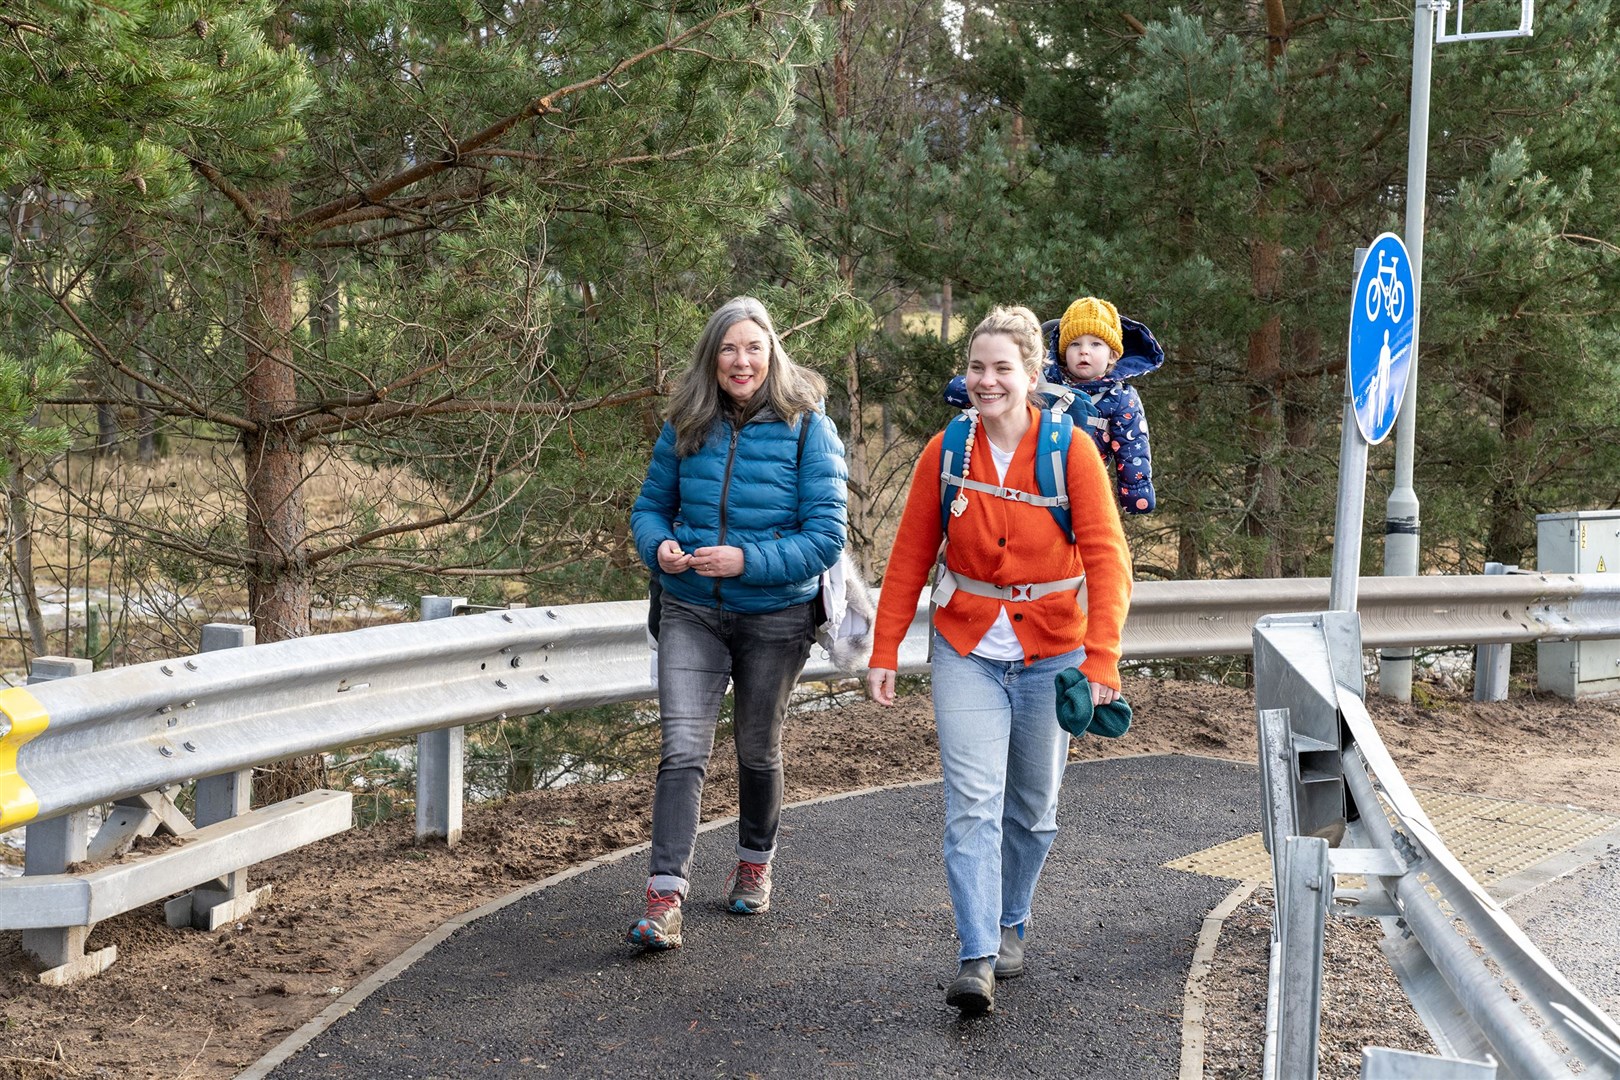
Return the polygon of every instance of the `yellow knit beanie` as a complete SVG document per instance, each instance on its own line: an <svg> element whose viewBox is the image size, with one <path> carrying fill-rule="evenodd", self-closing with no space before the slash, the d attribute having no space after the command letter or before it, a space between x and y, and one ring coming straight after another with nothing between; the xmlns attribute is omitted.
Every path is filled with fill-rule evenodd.
<svg viewBox="0 0 1620 1080"><path fill-rule="evenodd" d="M1070 344L1083 334L1092 334L1105 342L1117 356L1123 353L1121 325L1117 309L1108 301L1093 297L1084 297L1074 301L1065 312L1060 322L1058 355L1060 359Z"/></svg>

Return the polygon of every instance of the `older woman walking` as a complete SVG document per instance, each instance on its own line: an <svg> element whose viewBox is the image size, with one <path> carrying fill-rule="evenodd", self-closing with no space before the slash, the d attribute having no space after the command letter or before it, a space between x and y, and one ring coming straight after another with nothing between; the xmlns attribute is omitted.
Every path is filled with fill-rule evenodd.
<svg viewBox="0 0 1620 1080"><path fill-rule="evenodd" d="M834 424L821 412L825 381L789 358L762 303L738 296L711 315L676 389L630 521L637 549L662 586L657 658L662 747L652 814L652 843L645 913L627 931L630 943L652 950L679 948L703 786L728 680L734 689L734 736L739 767L737 860L726 897L727 910L747 916L768 910L782 794L781 727L791 692L806 662L814 631L813 610L821 573L836 561L845 542L847 470Z"/></svg>
<svg viewBox="0 0 1620 1080"><path fill-rule="evenodd" d="M868 684L874 701L893 705L898 651L942 542L946 539L932 646L932 695L945 783L944 855L959 944L959 967L946 1001L968 1015L993 1008L996 978L1021 975L1033 892L1057 828L1056 807L1070 739L1057 720L1056 675L1079 667L1097 705L1118 698L1120 641L1131 589L1130 561L1109 479L1087 436L1074 432L1062 465L1073 532L1073 542L1048 508L1056 498L1038 494L1037 459L1057 452L1031 400L1043 355L1039 322L1027 308L997 308L976 327L969 340L966 379L972 407L961 422L969 425L961 461L944 461L944 432L929 441L919 460L883 582ZM1078 599L1084 583L1089 602Z"/></svg>

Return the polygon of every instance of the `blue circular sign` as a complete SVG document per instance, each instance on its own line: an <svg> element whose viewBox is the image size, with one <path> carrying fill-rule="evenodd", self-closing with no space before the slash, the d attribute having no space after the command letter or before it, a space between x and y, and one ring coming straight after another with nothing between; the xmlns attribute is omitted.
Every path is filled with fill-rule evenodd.
<svg viewBox="0 0 1620 1080"><path fill-rule="evenodd" d="M1376 237L1358 274L1353 294L1349 330L1349 381L1357 424L1369 445L1381 442L1393 428L1408 381L1416 321L1416 300L1410 260L1402 239L1391 232Z"/></svg>

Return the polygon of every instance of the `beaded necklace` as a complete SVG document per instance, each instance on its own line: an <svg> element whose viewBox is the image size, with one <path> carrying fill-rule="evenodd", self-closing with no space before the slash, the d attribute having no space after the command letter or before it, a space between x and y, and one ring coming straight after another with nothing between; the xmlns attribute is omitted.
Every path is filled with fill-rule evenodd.
<svg viewBox="0 0 1620 1080"><path fill-rule="evenodd" d="M967 410L969 425L963 456L963 464L961 476L963 480L968 480L972 453L974 445L979 416L977 408ZM951 516L960 517L968 507L967 491L966 487L959 487L957 495L950 505Z"/></svg>

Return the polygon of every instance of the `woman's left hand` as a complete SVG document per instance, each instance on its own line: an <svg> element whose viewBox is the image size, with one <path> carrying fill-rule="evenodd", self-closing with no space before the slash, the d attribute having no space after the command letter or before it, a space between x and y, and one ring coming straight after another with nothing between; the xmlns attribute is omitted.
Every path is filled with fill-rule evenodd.
<svg viewBox="0 0 1620 1080"><path fill-rule="evenodd" d="M1090 682L1090 688L1093 706L1098 706L1110 703L1120 698L1120 691L1108 686L1095 682Z"/></svg>
<svg viewBox="0 0 1620 1080"><path fill-rule="evenodd" d="M744 555L741 548L729 545L714 546L697 548L691 554L691 569L701 576L715 578L736 577L742 574L744 567Z"/></svg>

